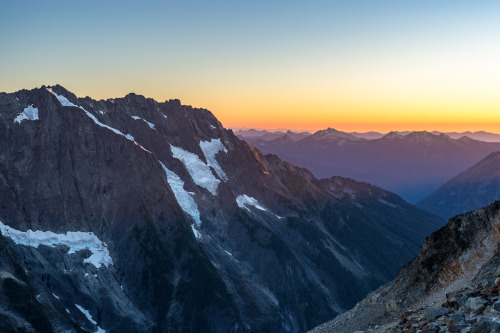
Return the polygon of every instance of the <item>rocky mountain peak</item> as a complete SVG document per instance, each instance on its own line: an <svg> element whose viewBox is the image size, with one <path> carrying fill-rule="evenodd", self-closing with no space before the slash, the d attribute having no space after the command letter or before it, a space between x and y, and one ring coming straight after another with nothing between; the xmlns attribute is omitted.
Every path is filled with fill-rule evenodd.
<svg viewBox="0 0 500 333"><path fill-rule="evenodd" d="M394 131L391 131L382 137L382 139L389 139L391 140L396 139L400 139L404 137L404 136Z"/></svg>
<svg viewBox="0 0 500 333"><path fill-rule="evenodd" d="M363 139L358 138L353 135L340 131L337 130L333 128L328 128L324 130L320 130L308 137L304 139L309 141L312 140L329 141L346 140L355 142L356 141L360 141Z"/></svg>
<svg viewBox="0 0 500 333"><path fill-rule="evenodd" d="M74 331L74 327L83 327L88 331L104 330L108 332L195 331L260 331L293 332L305 331L350 307L370 290L393 277L400 265L412 257L426 234L442 224L440 219L405 202L398 196L368 184L342 178L318 180L309 172L249 146L224 128L208 110L182 105L177 99L162 103L134 94L119 98L98 101L88 97L80 99L59 85L0 95L0 241L7 260L0 263L0 279L9 276L8 288L0 290L0 316L20 318L20 326L29 331L34 325L17 307L9 291L26 283L24 308L40 308L55 331Z"/></svg>

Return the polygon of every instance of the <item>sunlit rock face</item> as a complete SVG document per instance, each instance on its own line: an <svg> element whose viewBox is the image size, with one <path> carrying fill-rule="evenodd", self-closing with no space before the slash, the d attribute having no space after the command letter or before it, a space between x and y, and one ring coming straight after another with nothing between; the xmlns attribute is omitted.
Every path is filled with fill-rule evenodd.
<svg viewBox="0 0 500 333"><path fill-rule="evenodd" d="M133 94L120 98L96 101L88 97L79 98L59 85L0 95L0 195L1 247L0 277L5 287L0 294L0 330L18 326L34 330L88 332L245 331L300 332L312 327L351 307L369 291L395 276L399 266L413 257L425 236L443 223L440 219L408 204L399 197L377 187L340 177L318 180L309 172L252 148L225 129L209 111L183 105L177 100L159 102ZM26 305L36 309L36 319L23 312Z"/></svg>

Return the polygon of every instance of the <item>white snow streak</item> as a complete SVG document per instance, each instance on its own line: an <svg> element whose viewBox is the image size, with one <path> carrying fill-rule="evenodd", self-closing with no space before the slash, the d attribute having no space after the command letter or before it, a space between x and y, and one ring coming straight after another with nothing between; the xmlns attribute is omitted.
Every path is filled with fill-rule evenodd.
<svg viewBox="0 0 500 333"><path fill-rule="evenodd" d="M81 306L77 304L74 305L87 317L87 318L90 322L96 326L98 330L94 333L105 333L107 332L98 326L97 325L96 321L94 320L93 319L88 310L85 309Z"/></svg>
<svg viewBox="0 0 500 333"><path fill-rule="evenodd" d="M398 208L398 206L394 204L383 199L378 199L379 202L388 206L392 208Z"/></svg>
<svg viewBox="0 0 500 333"><path fill-rule="evenodd" d="M227 153L227 150L223 144L220 139L213 139L210 141L200 141L200 146L204 154L208 164L210 166L215 170L217 174L222 180L227 181L227 176L218 163L215 157L218 152L222 151Z"/></svg>
<svg viewBox="0 0 500 333"><path fill-rule="evenodd" d="M170 170L161 162L160 163L166 174L168 182L175 196L177 201L185 213L192 217L195 222L199 225L201 224L200 214L196 203L193 198L194 193L184 190L184 183L177 174Z"/></svg>
<svg viewBox="0 0 500 333"><path fill-rule="evenodd" d="M17 244L38 248L40 244L52 247L59 245L64 245L69 247L68 254L74 253L83 250L87 249L91 251L92 255L83 261L89 263L99 268L103 265L107 267L113 263L108 250L107 245L91 232L73 232L69 231L65 234L59 234L49 231L32 231L31 229L25 232L17 230L0 222L0 230L4 236L11 238Z"/></svg>
<svg viewBox="0 0 500 333"><path fill-rule="evenodd" d="M260 210L264 211L268 211L267 209L261 206L255 198L247 196L248 195L241 195L236 198L237 205L241 208L249 211L251 210L247 206L252 206Z"/></svg>
<svg viewBox="0 0 500 333"><path fill-rule="evenodd" d="M148 126L152 129L156 130L155 125L153 123L149 122L144 119L137 116L130 116L135 120L141 120L148 124Z"/></svg>
<svg viewBox="0 0 500 333"><path fill-rule="evenodd" d="M192 224L191 227L194 235L197 239L201 239L201 233L197 230L196 229L194 226L194 224Z"/></svg>
<svg viewBox="0 0 500 333"><path fill-rule="evenodd" d="M70 102L66 97L59 95L52 91L52 89L48 88L47 89L48 91L54 95L58 99L62 106L67 106L76 107L81 109L85 112L87 116L93 120L98 126L108 129L119 135L123 136L129 140L134 142L134 138L132 135L128 134L126 135L121 132L118 130L100 122L95 116L86 110L81 106L78 106Z"/></svg>
<svg viewBox="0 0 500 333"><path fill-rule="evenodd" d="M100 122L96 117L89 112L84 109L85 108L79 107L86 113L88 117L92 119L97 125L110 130L119 135L123 136L129 140L133 142L134 142L134 138L132 135L128 134L126 135L121 132L118 130Z"/></svg>
<svg viewBox="0 0 500 333"><path fill-rule="evenodd" d="M182 161L192 178L195 183L199 186L204 188L214 195L216 195L218 187L220 180L215 177L210 168L209 165L205 164L196 154L192 153L181 148L170 145L171 150L174 157Z"/></svg>
<svg viewBox="0 0 500 333"><path fill-rule="evenodd" d="M20 123L24 120L29 120L33 121L34 120L38 120L38 109L31 105L27 107L26 107L23 112L22 112L15 118L14 122Z"/></svg>

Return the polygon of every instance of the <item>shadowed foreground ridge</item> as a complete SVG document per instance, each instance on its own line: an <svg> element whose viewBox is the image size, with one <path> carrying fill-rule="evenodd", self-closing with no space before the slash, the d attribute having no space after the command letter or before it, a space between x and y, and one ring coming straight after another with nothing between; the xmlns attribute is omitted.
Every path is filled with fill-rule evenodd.
<svg viewBox="0 0 500 333"><path fill-rule="evenodd" d="M47 332L95 332L100 329L109 332L238 332L242 331L293 332L305 331L350 308L368 292L394 277L400 265L414 257L425 235L442 225L442 220L407 203L397 196L374 186L339 177L319 181L309 172L252 148L225 129L209 111L182 105L177 99L160 103L132 93L121 98L96 101L88 97L80 98L60 86L0 94L0 243L2 253L0 264L0 329L6 331L37 330Z"/></svg>
<svg viewBox="0 0 500 333"><path fill-rule="evenodd" d="M354 332L360 330L379 332L406 332L414 322L416 329L432 329L428 332L452 332L458 328L472 328L472 332L491 332L485 328L500 329L493 323L498 321L500 317L500 303L496 304L499 299L500 281L500 253L498 248L500 239L500 200L488 206L450 219L448 224L425 239L417 258L402 267L396 279L377 289L371 293L351 310L340 315L335 319L316 328L310 332Z"/></svg>

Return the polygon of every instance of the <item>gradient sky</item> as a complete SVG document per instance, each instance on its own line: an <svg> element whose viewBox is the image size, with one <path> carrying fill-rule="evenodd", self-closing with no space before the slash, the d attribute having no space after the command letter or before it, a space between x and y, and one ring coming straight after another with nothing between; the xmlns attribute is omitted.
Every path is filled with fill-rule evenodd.
<svg viewBox="0 0 500 333"><path fill-rule="evenodd" d="M159 100L178 98L182 103L210 109L226 127L313 129L332 127L345 131L434 130L450 131L479 130L500 132L500 1L427 0L403 1L346 0L342 1L216 1L94 1L34 1L3 1L0 13L0 91L11 91L58 83L80 96L99 98L121 97L132 91Z"/></svg>

